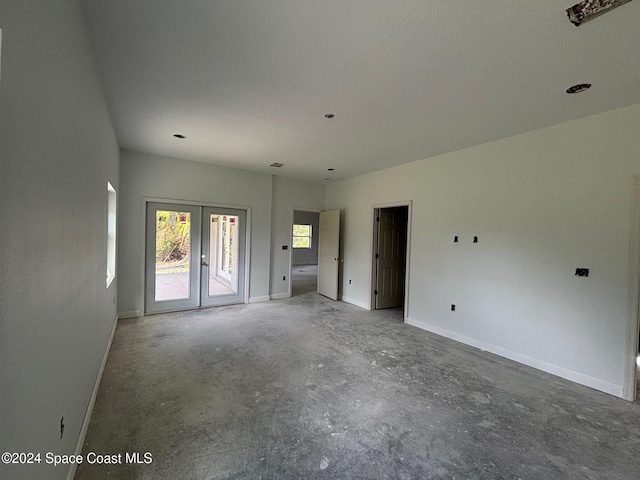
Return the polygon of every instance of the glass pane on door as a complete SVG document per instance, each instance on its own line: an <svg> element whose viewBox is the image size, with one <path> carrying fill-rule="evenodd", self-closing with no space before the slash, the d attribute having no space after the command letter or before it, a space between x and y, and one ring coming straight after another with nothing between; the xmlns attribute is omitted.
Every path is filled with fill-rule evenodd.
<svg viewBox="0 0 640 480"><path fill-rule="evenodd" d="M239 217L230 215L210 214L209 219L210 230L208 247L209 253L208 284L208 296L229 295L234 295L238 293L238 233Z"/></svg>
<svg viewBox="0 0 640 480"><path fill-rule="evenodd" d="M245 299L245 261L246 239L246 210L217 207L203 207L202 249L201 262L202 267L201 306L223 305L237 303L242 303Z"/></svg>
<svg viewBox="0 0 640 480"><path fill-rule="evenodd" d="M200 207L187 205L148 202L146 211L145 268L145 313L157 313L199 307L200 275L199 261L200 255Z"/></svg>
<svg viewBox="0 0 640 480"><path fill-rule="evenodd" d="M160 210L156 210L155 252L155 301L162 301L181 300L190 298L191 285L190 281L191 247L191 212Z"/></svg>

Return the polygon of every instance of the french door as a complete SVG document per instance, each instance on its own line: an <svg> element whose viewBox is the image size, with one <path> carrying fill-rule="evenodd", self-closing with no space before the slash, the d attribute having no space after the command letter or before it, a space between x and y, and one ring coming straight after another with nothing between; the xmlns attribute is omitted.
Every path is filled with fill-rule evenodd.
<svg viewBox="0 0 640 480"><path fill-rule="evenodd" d="M243 302L245 294L246 211L241 209L220 208L168 203L150 203L146 209L145 288L145 313L156 313Z"/></svg>

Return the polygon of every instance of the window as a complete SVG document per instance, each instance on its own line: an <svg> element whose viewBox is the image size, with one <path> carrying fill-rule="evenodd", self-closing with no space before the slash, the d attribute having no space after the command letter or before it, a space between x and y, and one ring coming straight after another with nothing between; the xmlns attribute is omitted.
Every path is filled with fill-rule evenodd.
<svg viewBox="0 0 640 480"><path fill-rule="evenodd" d="M108 181L107 186L107 201L108 205L107 220L107 262L106 283L107 289L115 277L116 261L116 192L113 186Z"/></svg>
<svg viewBox="0 0 640 480"><path fill-rule="evenodd" d="M293 235L292 248L311 248L311 238L312 232L311 225L293 224Z"/></svg>

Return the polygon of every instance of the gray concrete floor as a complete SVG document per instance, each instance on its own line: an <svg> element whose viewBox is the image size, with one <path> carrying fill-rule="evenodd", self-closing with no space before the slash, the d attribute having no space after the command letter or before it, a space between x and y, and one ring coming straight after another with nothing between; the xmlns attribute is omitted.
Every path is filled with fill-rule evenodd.
<svg viewBox="0 0 640 480"><path fill-rule="evenodd" d="M289 299L256 304L221 307L119 321L83 451L107 454L151 452L150 464L80 465L75 479L422 479L640 479L640 406L610 396L403 324L400 310L368 311L309 292Z"/></svg>
<svg viewBox="0 0 640 480"><path fill-rule="evenodd" d="M294 265L292 268L291 278L292 284L292 296L295 296L310 292L317 292L317 283L318 265Z"/></svg>

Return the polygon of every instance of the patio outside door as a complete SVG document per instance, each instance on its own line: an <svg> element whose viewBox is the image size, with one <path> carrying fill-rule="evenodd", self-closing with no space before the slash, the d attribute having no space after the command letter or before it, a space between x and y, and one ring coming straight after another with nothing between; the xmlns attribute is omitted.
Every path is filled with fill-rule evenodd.
<svg viewBox="0 0 640 480"><path fill-rule="evenodd" d="M145 288L145 313L156 313L244 302L245 255L246 245L246 210L163 203L147 203L146 219Z"/></svg>

